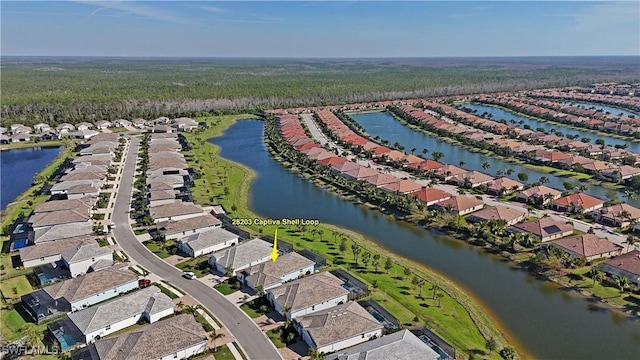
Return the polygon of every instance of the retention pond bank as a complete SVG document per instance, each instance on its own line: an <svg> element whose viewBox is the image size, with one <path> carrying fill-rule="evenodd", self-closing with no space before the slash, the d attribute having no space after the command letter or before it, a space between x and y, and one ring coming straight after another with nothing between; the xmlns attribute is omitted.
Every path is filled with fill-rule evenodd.
<svg viewBox="0 0 640 360"><path fill-rule="evenodd" d="M636 358L640 347L640 324L560 290L556 284L539 280L525 272L508 266L499 258L457 240L421 229L342 199L338 196L320 188L284 168L271 157L264 144L263 123L256 121L242 121L233 125L220 137L209 140L221 148L220 155L253 169L258 175L250 187L249 206L254 212L266 218L301 218L318 219L323 223L331 223L360 233L390 251L434 269L462 286L488 308L508 332L508 338L516 338L535 358L554 359L611 359Z"/></svg>

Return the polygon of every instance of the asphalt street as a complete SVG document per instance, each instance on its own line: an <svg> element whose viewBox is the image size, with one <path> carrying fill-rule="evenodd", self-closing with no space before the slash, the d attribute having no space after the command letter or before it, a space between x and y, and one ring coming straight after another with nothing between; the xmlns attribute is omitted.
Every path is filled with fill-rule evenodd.
<svg viewBox="0 0 640 360"><path fill-rule="evenodd" d="M112 220L116 225L113 234L121 248L131 259L150 272L162 278L191 296L211 312L236 339L245 355L250 359L261 360L282 359L281 355L273 344L244 311L237 307L209 285L197 280L189 280L182 277L182 272L178 269L158 258L136 239L129 222L129 212L135 172L137 155L140 141L136 138L131 138L121 181L118 188Z"/></svg>

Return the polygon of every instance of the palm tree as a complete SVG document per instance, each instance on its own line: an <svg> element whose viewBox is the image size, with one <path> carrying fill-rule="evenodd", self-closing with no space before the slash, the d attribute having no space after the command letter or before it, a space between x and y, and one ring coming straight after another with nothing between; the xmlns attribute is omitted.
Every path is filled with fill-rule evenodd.
<svg viewBox="0 0 640 360"><path fill-rule="evenodd" d="M460 161L459 163L459 167L463 168L466 163L465 161Z"/></svg>
<svg viewBox="0 0 640 360"><path fill-rule="evenodd" d="M256 293L260 296L261 296L265 295L263 294L264 290L264 286L260 284L256 286L255 285L255 289Z"/></svg>
<svg viewBox="0 0 640 360"><path fill-rule="evenodd" d="M429 152L429 150L425 148L423 149L422 150L422 154L425 155Z"/></svg>
<svg viewBox="0 0 640 360"><path fill-rule="evenodd" d="M417 149L415 147L410 150L411 154L415 154L415 153Z"/></svg>
<svg viewBox="0 0 640 360"><path fill-rule="evenodd" d="M488 351L489 349L489 355L491 355L491 353L497 349L497 344L496 340L492 337L490 337L486 342L486 347Z"/></svg>
<svg viewBox="0 0 640 360"><path fill-rule="evenodd" d="M637 245L638 241L638 239L634 236L630 234L631 235L628 235L625 241L623 242L627 244L627 252L629 252L629 248L632 246L634 247Z"/></svg>
<svg viewBox="0 0 640 360"><path fill-rule="evenodd" d="M541 185L543 185L549 182L549 181L548 177L544 176L541 176L538 181Z"/></svg>
<svg viewBox="0 0 640 360"><path fill-rule="evenodd" d="M309 354L311 360L322 360L326 357L324 357L324 353L319 351L318 350L313 348L309 348L308 352L308 356Z"/></svg>
<svg viewBox="0 0 640 360"><path fill-rule="evenodd" d="M221 338L225 336L225 334L219 333L218 334L214 328L210 334L210 336L213 341L214 348L214 352L217 351L216 339L217 339Z"/></svg>
<svg viewBox="0 0 640 360"><path fill-rule="evenodd" d="M482 166L483 170L484 168L485 170L490 168L491 166L488 162L484 161L486 162L483 162L481 166Z"/></svg>
<svg viewBox="0 0 640 360"><path fill-rule="evenodd" d="M356 265L358 265L358 256L360 253L362 249L356 244L352 244L351 248L354 256L354 260Z"/></svg>
<svg viewBox="0 0 640 360"><path fill-rule="evenodd" d="M603 280L604 278L604 274L598 267L594 266L590 269L590 273L592 277L593 281L593 286L595 286L596 281L599 282Z"/></svg>
<svg viewBox="0 0 640 360"><path fill-rule="evenodd" d="M380 256L379 254L375 254L374 256L373 254L373 259L372 264L374 267L376 273L378 273L378 269L380 264Z"/></svg>
<svg viewBox="0 0 640 360"><path fill-rule="evenodd" d="M445 156L444 153L443 153L439 151L434 151L436 152L432 152L432 158L437 162Z"/></svg>

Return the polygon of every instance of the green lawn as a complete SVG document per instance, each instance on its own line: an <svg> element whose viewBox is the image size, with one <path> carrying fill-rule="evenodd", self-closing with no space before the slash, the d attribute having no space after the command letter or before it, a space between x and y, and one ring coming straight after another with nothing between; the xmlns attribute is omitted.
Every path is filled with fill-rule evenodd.
<svg viewBox="0 0 640 360"><path fill-rule="evenodd" d="M188 261L182 262L177 264L176 267L184 271L191 271L199 278L206 275L210 273L211 267L208 263L208 256L200 256L202 257L195 258Z"/></svg>
<svg viewBox="0 0 640 360"><path fill-rule="evenodd" d="M226 344L222 346L218 347L218 351L217 351L213 354L215 359L216 360L235 360L234 356L233 355Z"/></svg>
<svg viewBox="0 0 640 360"><path fill-rule="evenodd" d="M282 348L286 347L286 343L282 342L281 337L280 328L276 328L266 332L266 333L268 337L274 344L277 348Z"/></svg>
<svg viewBox="0 0 640 360"><path fill-rule="evenodd" d="M233 286L229 284L225 283L222 283L215 285L214 288L224 295L228 295L237 291L239 291L237 289L233 288Z"/></svg>
<svg viewBox="0 0 640 360"><path fill-rule="evenodd" d="M19 301L20 297L33 291L33 289L25 275L20 276L6 279L2 279L0 283L0 289L6 298L12 298L16 301ZM13 292L15 288L16 292Z"/></svg>
<svg viewBox="0 0 640 360"><path fill-rule="evenodd" d="M569 286L571 286L579 290L583 289L605 301L613 304L626 307L635 312L640 312L640 294L636 294L626 291L622 294L619 289L613 285L605 282L594 282L589 274L590 270L590 266L583 267L571 270L570 274L561 277L560 280Z"/></svg>
<svg viewBox="0 0 640 360"><path fill-rule="evenodd" d="M462 353L475 349L484 351L487 338L494 337L502 347L506 342L503 337L476 303L459 289L440 276L417 264L395 255L391 255L394 265L390 271L391 275L387 275L383 267L388 251L365 239L359 234L327 224L321 224L316 230L321 230L322 234L312 234L309 227L304 232L293 226L249 226L245 227L254 237L263 234L273 234L278 227L279 239L292 243L297 250L308 249L325 256L330 263L335 259L347 264L352 261L351 244L355 243L370 253L382 255L378 273L374 273L371 265L366 269L347 269L370 283L376 280L378 288L372 292L372 297L378 300L403 323L412 324L415 316L418 316L418 323L427 324ZM212 118L200 118L199 121L205 120L210 124L217 123L217 127L211 127L200 134L186 134L193 149L188 152L190 165L204 173L192 189L195 202L202 205L215 203L222 204L232 218L253 218L258 217L247 208L247 194L251 181L256 174L248 168L220 157L216 146L208 143L205 140L222 132L237 119L246 118L243 115ZM413 273L428 281L424 286L423 299L417 299L411 280ZM441 301L441 307L437 308L437 301L430 299L431 283L437 283L446 294ZM393 274L403 274L403 266L408 266L411 270L412 276L403 276L402 280L392 278ZM347 250L343 255L339 251L339 240L342 236L347 239ZM252 317L260 316L259 312L246 305L242 307ZM490 358L498 359L499 355L495 351Z"/></svg>
<svg viewBox="0 0 640 360"><path fill-rule="evenodd" d="M170 252L171 246L175 246L173 242L174 241L169 241L165 242L163 246L159 246L153 241L145 241L143 244L152 252L157 256L163 259L172 255Z"/></svg>
<svg viewBox="0 0 640 360"><path fill-rule="evenodd" d="M179 297L171 291L169 290L165 287L158 283L151 284L157 287L161 290L162 293L166 295L172 299L175 299Z"/></svg>

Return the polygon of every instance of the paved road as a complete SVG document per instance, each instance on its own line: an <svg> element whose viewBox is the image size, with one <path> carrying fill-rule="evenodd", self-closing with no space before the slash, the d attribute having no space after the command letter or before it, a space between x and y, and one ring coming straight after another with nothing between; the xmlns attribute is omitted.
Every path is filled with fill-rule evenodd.
<svg viewBox="0 0 640 360"><path fill-rule="evenodd" d="M314 121L312 114L301 114L301 116L305 124L306 124L314 139L324 146L326 144L330 142Z"/></svg>
<svg viewBox="0 0 640 360"><path fill-rule="evenodd" d="M194 298L212 313L236 339L244 353L250 359L260 360L283 359L273 344L249 317L245 313L208 285L196 280L188 280L182 277L181 271L158 258L137 240L129 224L129 212L137 154L139 146L139 139L132 138L116 200L112 219L116 226L113 230L113 234L121 248L131 259L149 271L166 280Z"/></svg>

